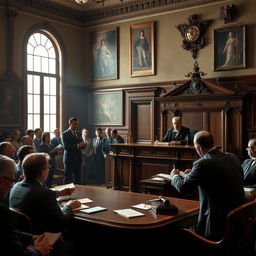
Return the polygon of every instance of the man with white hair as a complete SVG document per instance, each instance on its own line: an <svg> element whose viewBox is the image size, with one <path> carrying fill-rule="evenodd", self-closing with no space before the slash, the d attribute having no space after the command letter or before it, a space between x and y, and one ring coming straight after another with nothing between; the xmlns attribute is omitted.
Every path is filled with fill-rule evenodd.
<svg viewBox="0 0 256 256"><path fill-rule="evenodd" d="M11 188L15 179L15 172L16 168L15 163L12 159L6 156L0 155L0 228L0 237L1 251L10 256L44 256L49 255L53 247L46 242L42 242L43 235L39 236L34 236L31 234L21 232L16 230L14 220L11 212L7 206L2 202L7 195ZM21 242L26 240L31 246L26 249Z"/></svg>
<svg viewBox="0 0 256 256"><path fill-rule="evenodd" d="M173 128L169 128L167 131L167 132L162 141L163 142L168 142L172 145L182 145L191 144L190 133L190 129L183 126L182 125L182 117L178 116L176 116L172 118L172 122Z"/></svg>

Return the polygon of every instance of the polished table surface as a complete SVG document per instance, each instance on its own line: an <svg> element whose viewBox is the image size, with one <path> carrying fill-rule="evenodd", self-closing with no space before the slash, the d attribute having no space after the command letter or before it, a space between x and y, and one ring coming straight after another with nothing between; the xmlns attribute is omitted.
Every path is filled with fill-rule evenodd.
<svg viewBox="0 0 256 256"><path fill-rule="evenodd" d="M168 199L177 206L179 210L178 214L171 215L156 214L151 210L143 210L132 208L137 211L145 213L145 216L130 218L125 218L112 211L129 208L133 205L141 203L149 204L148 200L155 199L158 197L153 195L115 190L107 189L103 187L86 186L76 185L75 193L72 195L72 199L76 199L89 198L94 202L86 204L90 207L99 206L107 208L107 211L90 214L83 213L79 211L74 213L75 219L117 228L132 229L141 229L158 228L173 223L183 226L192 221L196 221L199 208L199 202L197 201L180 199L176 198L165 197L163 198Z"/></svg>

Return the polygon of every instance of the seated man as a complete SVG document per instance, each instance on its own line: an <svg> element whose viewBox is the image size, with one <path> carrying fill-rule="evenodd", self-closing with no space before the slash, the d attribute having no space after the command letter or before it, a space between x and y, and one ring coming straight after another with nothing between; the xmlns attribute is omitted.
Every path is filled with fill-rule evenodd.
<svg viewBox="0 0 256 256"><path fill-rule="evenodd" d="M65 231L72 215L72 209L79 207L81 204L77 201L69 201L61 210L56 199L56 192L53 191L47 188L43 185L47 178L49 171L49 163L48 165L49 156L44 153L32 153L25 157L22 164L25 178L21 181L15 184L11 191L9 201L10 207L18 209L29 216L31 219L34 234L39 234L45 232L61 232Z"/></svg>
<svg viewBox="0 0 256 256"><path fill-rule="evenodd" d="M117 129L112 129L114 130L111 130L112 143L124 143L124 139L119 135Z"/></svg>
<svg viewBox="0 0 256 256"><path fill-rule="evenodd" d="M3 155L7 156L13 159L14 157L14 149L11 143L9 142L1 142L0 145L0 154Z"/></svg>
<svg viewBox="0 0 256 256"><path fill-rule="evenodd" d="M242 166L244 174L244 185L245 187L249 187L256 188L256 138L249 140L247 150L249 158L245 160L242 164Z"/></svg>
<svg viewBox="0 0 256 256"><path fill-rule="evenodd" d="M185 145L193 143L190 140L190 129L183 126L182 125L182 119L180 116L176 116L172 118L172 122L173 128L169 128L167 131L167 132L162 141L163 142L170 142L171 145Z"/></svg>
<svg viewBox="0 0 256 256"><path fill-rule="evenodd" d="M234 154L222 152L215 148L212 134L207 131L201 131L196 133L194 139L194 145L197 152L201 158L194 162L192 169L184 179L179 175L179 171L174 168L171 172L172 179L171 184L181 193L188 193L192 188L199 187L200 208L197 226L197 232L202 236L208 239L219 241L223 236L225 227L225 223L227 216L230 211L244 203L243 174L239 159Z"/></svg>
<svg viewBox="0 0 256 256"><path fill-rule="evenodd" d="M7 206L1 202L0 203L0 232L1 250L5 255L14 256L19 256L23 255L30 256L47 256L53 248L46 242L42 242L41 240L43 236L34 236L31 234L20 232L16 230L15 223L11 212ZM6 197L11 187L12 187L15 175L15 162L8 157L0 155L0 201L1 201ZM25 247L29 245L33 245L27 248ZM25 245L21 241L27 244Z"/></svg>

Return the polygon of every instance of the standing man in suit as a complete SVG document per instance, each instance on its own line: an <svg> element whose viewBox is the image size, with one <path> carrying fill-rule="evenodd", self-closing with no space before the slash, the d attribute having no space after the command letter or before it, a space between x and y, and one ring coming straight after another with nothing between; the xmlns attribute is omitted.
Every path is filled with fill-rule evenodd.
<svg viewBox="0 0 256 256"><path fill-rule="evenodd" d="M170 128L168 129L166 134L163 139L162 142L170 142L171 145L182 145L191 144L190 137L190 129L183 126L182 125L182 119L180 116L176 116L172 118L172 122L173 128Z"/></svg>
<svg viewBox="0 0 256 256"><path fill-rule="evenodd" d="M77 184L81 184L81 172L82 154L81 149L85 147L88 143L83 141L81 134L77 132L79 122L77 118L73 117L69 119L69 128L65 131L62 134L62 142L64 149L63 161L64 165L64 184L72 183L73 182Z"/></svg>
<svg viewBox="0 0 256 256"><path fill-rule="evenodd" d="M41 128L36 128L34 131L35 136L33 140L34 151L37 152L39 152L39 147L42 141L42 134L43 132Z"/></svg>
<svg viewBox="0 0 256 256"><path fill-rule="evenodd" d="M192 169L184 179L179 175L179 171L176 169L171 170L171 175L172 179L171 183L180 193L185 193L198 186L199 190L200 208L197 226L197 232L206 238L217 241L223 237L227 215L230 211L244 203L243 174L239 159L234 154L222 152L214 147L214 140L212 134L207 131L199 131L194 138L194 145L197 152L201 158L194 162Z"/></svg>
<svg viewBox="0 0 256 256"><path fill-rule="evenodd" d="M244 174L244 186L247 187L256 188L256 138L249 140L247 150L249 158L245 160L242 164L242 166Z"/></svg>

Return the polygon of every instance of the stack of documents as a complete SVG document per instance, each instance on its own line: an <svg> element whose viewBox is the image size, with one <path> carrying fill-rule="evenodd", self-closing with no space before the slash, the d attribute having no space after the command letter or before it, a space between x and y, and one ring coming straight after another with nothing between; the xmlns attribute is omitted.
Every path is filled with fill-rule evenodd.
<svg viewBox="0 0 256 256"><path fill-rule="evenodd" d="M171 176L170 174L160 173L158 174L157 174L153 176L152 176L151 180L166 181L171 181ZM187 174L186 175L183 171L179 171L179 175L184 178L185 178Z"/></svg>
<svg viewBox="0 0 256 256"><path fill-rule="evenodd" d="M132 209L123 209L121 210L112 210L116 213L122 216L127 218L131 218L135 217L144 216L145 214L134 210Z"/></svg>

